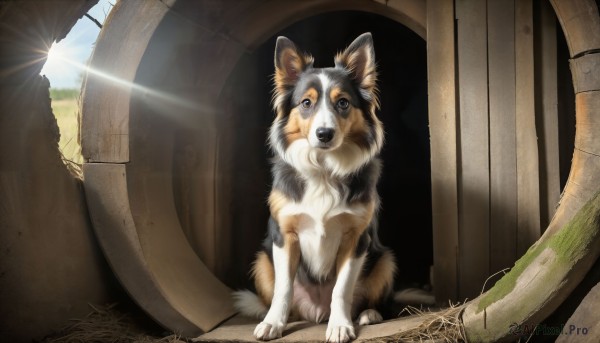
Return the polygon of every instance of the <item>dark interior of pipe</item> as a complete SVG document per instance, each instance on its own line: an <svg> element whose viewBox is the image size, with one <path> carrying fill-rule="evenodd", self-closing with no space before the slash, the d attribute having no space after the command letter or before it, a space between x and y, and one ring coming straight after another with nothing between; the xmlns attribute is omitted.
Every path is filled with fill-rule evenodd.
<svg viewBox="0 0 600 343"><path fill-rule="evenodd" d="M561 193L565 186L571 167L571 162L573 153L575 137L575 96L573 90L573 85L569 62L569 52L565 37L557 21L557 74L558 108L559 149L560 167L560 181Z"/></svg>
<svg viewBox="0 0 600 343"><path fill-rule="evenodd" d="M245 239L233 239L234 260L239 261L243 271L228 281L233 288L249 286L247 272L266 230L268 214L265 200L269 191L270 175L268 161L270 154L265 145L267 131L274 114L270 104L272 85L274 43L277 36L284 35L291 39L301 48L314 56L316 67L333 66L333 56L361 33L369 31L373 34L378 66L381 109L378 114L384 124L386 141L382 154L384 169L378 188L382 201L380 213L380 235L383 242L394 250L399 268L397 286L412 285L421 286L429 282L429 268L432 263L432 241L430 163L427 100L426 44L424 40L402 25L382 16L360 12L334 12L314 16L291 25L270 38L256 50L243 56L231 74L220 96L221 107L226 108L227 117L237 129L232 138L236 176L232 178L234 193L238 195L233 208L233 227L239 231L234 235ZM259 154L245 154L244 151L257 151Z"/></svg>

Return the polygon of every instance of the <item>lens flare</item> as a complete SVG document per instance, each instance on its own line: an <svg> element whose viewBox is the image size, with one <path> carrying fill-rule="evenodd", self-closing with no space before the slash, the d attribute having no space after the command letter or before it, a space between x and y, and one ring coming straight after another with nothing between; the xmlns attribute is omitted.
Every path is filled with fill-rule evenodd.
<svg viewBox="0 0 600 343"><path fill-rule="evenodd" d="M54 80L58 80L65 77L65 75L71 75L72 78L77 79L77 74L81 74L81 71L72 69L65 61L68 60L73 60L86 57L80 57L85 56L86 50L83 46L79 46L72 43L67 39L53 44L45 53L46 57L46 61L41 71L41 74L46 76L51 82Z"/></svg>
<svg viewBox="0 0 600 343"><path fill-rule="evenodd" d="M132 82L98 69L89 66L70 58L69 50L62 47L58 47L55 43L48 53L48 58L46 65L55 70L70 69L74 67L80 71L100 78L111 83L111 84L124 90L136 91L145 97L150 100L157 100L180 106L186 109L194 110L198 110L202 109L202 105L192 100L162 91L158 91L154 89Z"/></svg>

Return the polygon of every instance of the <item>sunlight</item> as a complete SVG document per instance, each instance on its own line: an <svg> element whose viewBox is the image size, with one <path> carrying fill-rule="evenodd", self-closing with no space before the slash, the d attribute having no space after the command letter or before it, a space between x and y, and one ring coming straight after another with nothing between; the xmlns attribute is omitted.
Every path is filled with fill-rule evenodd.
<svg viewBox="0 0 600 343"><path fill-rule="evenodd" d="M89 67L89 66L68 58L64 52L60 51L57 53L53 53L53 58L60 62L61 65L69 65L75 67L81 71L101 78L111 82L116 86L127 88L141 92L145 96L150 96L163 101L183 107L187 109L193 109L197 110L202 108L202 105L194 101L187 99L165 92L158 91L123 79L100 70Z"/></svg>
<svg viewBox="0 0 600 343"><path fill-rule="evenodd" d="M57 42L55 42L41 53L43 58L47 58L46 62L41 70L41 74L46 76L50 80L51 88L69 89L80 88L83 74L80 70L75 69L65 63L64 59L78 61L82 63L86 63L91 55L95 42L97 39L100 29L97 25L87 18L83 17L77 21L66 36ZM109 3L109 0L100 0L97 5L93 6L88 13L103 24L113 5Z"/></svg>
<svg viewBox="0 0 600 343"><path fill-rule="evenodd" d="M66 55L66 50L62 45L58 44L53 44L51 48L49 50L47 54L47 63L58 64L62 57Z"/></svg>
<svg viewBox="0 0 600 343"><path fill-rule="evenodd" d="M65 67L61 60L64 55L66 54L64 50L65 50L60 44L54 43L47 53L47 59L45 64L41 72L43 74L51 74L59 72Z"/></svg>
<svg viewBox="0 0 600 343"><path fill-rule="evenodd" d="M73 70L67 61L78 59L79 56L86 53L83 47L72 44L69 40L65 39L60 42L54 43L46 53L47 55L47 59L41 71L41 74L46 76L51 82L59 78L59 76L76 75L81 71Z"/></svg>

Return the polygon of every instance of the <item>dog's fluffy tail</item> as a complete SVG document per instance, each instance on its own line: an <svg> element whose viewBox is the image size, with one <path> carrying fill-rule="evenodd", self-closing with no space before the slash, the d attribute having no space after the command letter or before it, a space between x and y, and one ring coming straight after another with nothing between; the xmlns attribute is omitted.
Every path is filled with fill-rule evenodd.
<svg viewBox="0 0 600 343"><path fill-rule="evenodd" d="M249 317L257 318L262 320L266 315L268 311L268 308L256 294L248 290L241 290L233 292L234 307L242 314Z"/></svg>

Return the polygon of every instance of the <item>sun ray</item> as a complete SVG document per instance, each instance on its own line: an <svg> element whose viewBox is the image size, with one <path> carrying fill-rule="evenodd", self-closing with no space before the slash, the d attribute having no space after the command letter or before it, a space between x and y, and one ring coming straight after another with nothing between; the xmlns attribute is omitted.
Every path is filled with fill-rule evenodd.
<svg viewBox="0 0 600 343"><path fill-rule="evenodd" d="M53 57L68 65L69 65L87 73L111 82L114 86L123 88L125 90L130 90L139 92L145 96L180 106L186 109L197 110L207 110L207 108L198 102L163 91L158 91L149 87L143 86L95 68L89 66L69 58L63 53L53 53Z"/></svg>

